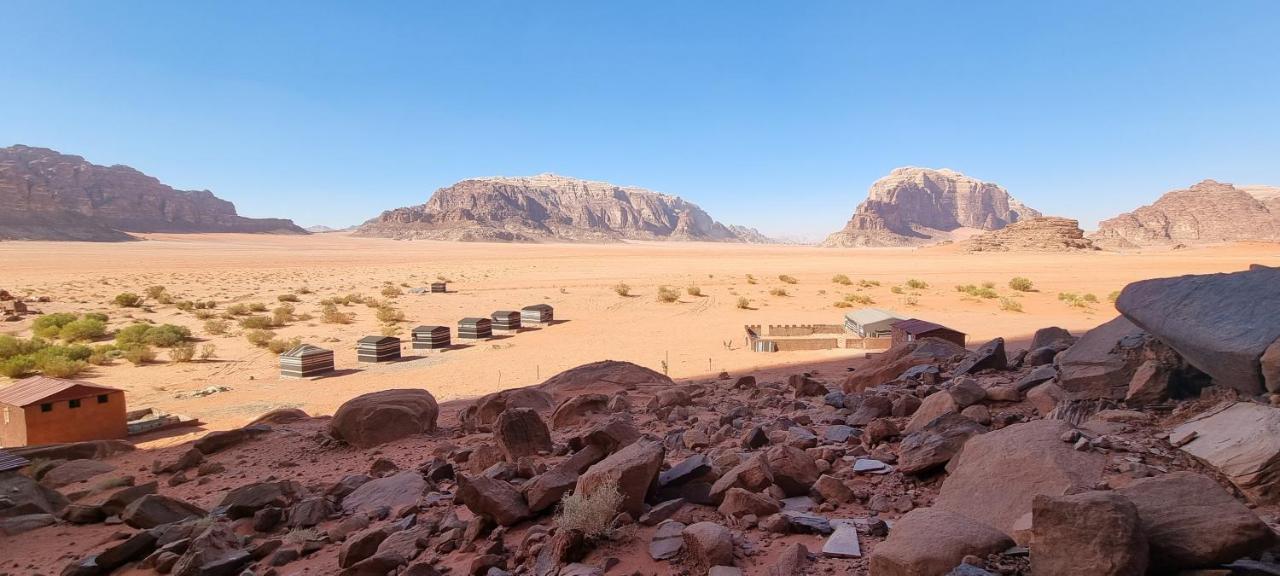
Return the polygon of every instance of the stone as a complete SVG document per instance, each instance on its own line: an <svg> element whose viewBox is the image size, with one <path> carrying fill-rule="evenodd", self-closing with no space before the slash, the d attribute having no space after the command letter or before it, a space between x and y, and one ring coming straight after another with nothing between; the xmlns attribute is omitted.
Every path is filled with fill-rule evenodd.
<svg viewBox="0 0 1280 576"><path fill-rule="evenodd" d="M970 252L1068 252L1094 250L1098 249L1084 234L1077 220L1058 217L1040 217L1014 222L1001 229L986 232L968 239L963 245Z"/></svg>
<svg viewBox="0 0 1280 576"><path fill-rule="evenodd" d="M1038 494L1033 500L1032 521L1031 560L1037 574L1087 574L1101 576L1122 576L1146 574L1149 553L1147 539L1142 529L1137 508L1125 497L1112 492L1088 492L1057 498Z"/></svg>
<svg viewBox="0 0 1280 576"><path fill-rule="evenodd" d="M721 525L711 522L700 522L687 526L682 532L687 559L695 573L706 573L712 566L732 566L734 560L732 535L728 529Z"/></svg>
<svg viewBox="0 0 1280 576"><path fill-rule="evenodd" d="M143 484L126 487L105 494L105 497L92 497L81 502L84 503L100 502L99 506L103 514L107 516L119 516L130 503L147 494L157 494L158 482L153 481Z"/></svg>
<svg viewBox="0 0 1280 576"><path fill-rule="evenodd" d="M795 543L785 548L768 570L768 576L791 576L803 574L809 563L809 552L803 544Z"/></svg>
<svg viewBox="0 0 1280 576"><path fill-rule="evenodd" d="M372 511L384 506L394 510L415 504L419 501L428 484L417 471L410 470L401 472L388 477L370 480L361 484L341 500L342 511L346 514Z"/></svg>
<svg viewBox="0 0 1280 576"><path fill-rule="evenodd" d="M596 445L587 445L547 471L533 478L523 486L522 490L530 510L535 513L549 509L561 500L562 496L576 486L579 476L592 465L605 458L605 450Z"/></svg>
<svg viewBox="0 0 1280 576"><path fill-rule="evenodd" d="M1237 402L1217 406L1192 418L1174 429L1170 435L1171 442L1176 438L1191 438L1180 443L1180 449L1213 467L1255 503L1264 504L1280 502L1280 409L1250 402Z"/></svg>
<svg viewBox="0 0 1280 576"><path fill-rule="evenodd" d="M40 477L40 484L55 489L86 481L94 477L114 471L116 467L105 462L89 459L71 460L56 466Z"/></svg>
<svg viewBox="0 0 1280 576"><path fill-rule="evenodd" d="M960 408L948 391L942 390L929 395L921 403L904 430L907 433L915 432L923 428L935 419L946 414L958 412Z"/></svg>
<svg viewBox="0 0 1280 576"><path fill-rule="evenodd" d="M1136 505L1142 532L1146 535L1150 550L1150 570L1157 573L1185 567L1218 565L1268 549L1276 543L1276 536L1268 526L1243 504L1235 500L1217 483L1205 476L1190 472L1174 472L1159 476L1137 480L1116 491Z"/></svg>
<svg viewBox="0 0 1280 576"><path fill-rule="evenodd" d="M795 398L809 397L814 396L825 396L829 390L820 382L812 378L805 374L793 374L788 379L788 385L792 388Z"/></svg>
<svg viewBox="0 0 1280 576"><path fill-rule="evenodd" d="M379 547L392 532L385 527L376 527L367 529L351 535L343 542L339 552L338 563L340 567L347 568L377 553Z"/></svg>
<svg viewBox="0 0 1280 576"><path fill-rule="evenodd" d="M536 410L529 408L509 408L500 415L494 424L494 439L503 452L508 461L514 462L521 457L534 456L541 452L549 453L552 449L552 441L549 429Z"/></svg>
<svg viewBox="0 0 1280 576"><path fill-rule="evenodd" d="M302 500L290 507L288 513L288 523L291 528L308 528L316 526L329 518L334 512L333 506L327 498L321 497L310 497Z"/></svg>
<svg viewBox="0 0 1280 576"><path fill-rule="evenodd" d="M712 463L706 455L696 454L687 458L671 468L659 473L658 484L662 487L680 485L703 476L712 469Z"/></svg>
<svg viewBox="0 0 1280 576"><path fill-rule="evenodd" d="M68 504L67 499L60 493L41 484L27 476L19 474L0 474L0 498L7 500L6 505L0 508L0 518L37 514L54 515L60 514Z"/></svg>
<svg viewBox="0 0 1280 576"><path fill-rule="evenodd" d="M12 536L40 528L53 525L57 523L57 518L51 514L35 513L36 514L13 515L12 516L0 517L0 535L7 535Z"/></svg>
<svg viewBox="0 0 1280 576"><path fill-rule="evenodd" d="M590 467L578 478L575 493L586 496L593 494L596 490L616 488L623 497L619 511L626 512L635 518L642 514L645 501L656 489L659 470L662 464L665 452L662 443L644 440L640 440L611 455Z"/></svg>
<svg viewBox="0 0 1280 576"><path fill-rule="evenodd" d="M870 474L881 473L890 467L887 464L878 460L867 458L860 458L854 461L852 468L853 472L861 474Z"/></svg>
<svg viewBox="0 0 1280 576"><path fill-rule="evenodd" d="M986 391L977 381L972 378L966 377L959 377L951 381L951 386L947 388L947 392L951 395L957 407L961 409L981 402L985 400L987 395Z"/></svg>
<svg viewBox="0 0 1280 576"><path fill-rule="evenodd" d="M408 563L408 559L397 552L379 552L352 565L343 571L339 576L385 576Z"/></svg>
<svg viewBox="0 0 1280 576"><path fill-rule="evenodd" d="M491 426L497 419L500 414L509 408L530 408L542 413L550 413L555 406L554 398L549 394L543 391L528 387L500 391L483 396L474 403L460 412L459 419L469 431Z"/></svg>
<svg viewBox="0 0 1280 576"><path fill-rule="evenodd" d="M311 417L304 411L297 408L279 408L267 412L256 418L245 427L251 427L259 425L284 425L309 419Z"/></svg>
<svg viewBox="0 0 1280 576"><path fill-rule="evenodd" d="M760 426L753 426L745 432L740 442L741 447L746 450L753 450L764 446L769 443L769 439L767 435Z"/></svg>
<svg viewBox="0 0 1280 576"><path fill-rule="evenodd" d="M781 515L786 519L791 531L800 533L829 534L833 533L833 528L830 522L824 517L809 513L790 510L784 510Z"/></svg>
<svg viewBox="0 0 1280 576"><path fill-rule="evenodd" d="M242 443L265 433L271 429L267 426L259 424L232 430L211 432L191 444L205 455L211 455Z"/></svg>
<svg viewBox="0 0 1280 576"><path fill-rule="evenodd" d="M727 491L722 502L717 509L723 515L730 518L740 518L747 515L753 515L757 517L762 517L780 512L780 508L777 502L763 495L734 487Z"/></svg>
<svg viewBox="0 0 1280 576"><path fill-rule="evenodd" d="M1035 387L1027 392L1027 399L1040 415L1045 416L1051 413L1064 398L1065 394L1055 381L1051 380Z"/></svg>
<svg viewBox="0 0 1280 576"><path fill-rule="evenodd" d="M1058 384L1065 394L1065 398L1074 400L1091 399L1109 399L1122 400L1125 396L1134 373L1141 362L1141 351L1148 337L1143 330L1121 315L1087 332L1069 348L1057 356Z"/></svg>
<svg viewBox="0 0 1280 576"><path fill-rule="evenodd" d="M1075 342L1076 338L1066 329L1054 326L1039 329L1035 332L1029 345L1028 349L1033 350L1040 348L1052 348L1064 350Z"/></svg>
<svg viewBox="0 0 1280 576"><path fill-rule="evenodd" d="M818 480L814 483L813 492L822 498L823 501L833 503L838 505L853 500L853 492L844 482L837 478L829 475L824 474L819 476Z"/></svg>
<svg viewBox="0 0 1280 576"><path fill-rule="evenodd" d="M595 445L601 448L605 454L610 454L634 442L642 437L641 433L629 420L624 417L615 416L602 423L595 425L580 437L580 442L577 438L570 440L570 448L579 449L587 445Z"/></svg>
<svg viewBox="0 0 1280 576"><path fill-rule="evenodd" d="M800 496L808 494L813 484L817 479L819 474L814 458L802 450L787 446L775 446L766 451L763 462L766 471L772 483L780 487L787 496Z"/></svg>
<svg viewBox="0 0 1280 576"><path fill-rule="evenodd" d="M741 570L735 567L727 566L712 566L708 572L708 576L744 576Z"/></svg>
<svg viewBox="0 0 1280 576"><path fill-rule="evenodd" d="M134 533L127 538L107 548L97 556L97 563L100 568L108 573L132 561L140 560L156 549L157 535L147 530L143 530Z"/></svg>
<svg viewBox="0 0 1280 576"><path fill-rule="evenodd" d="M654 506L639 518L638 522L643 525L650 526L656 525L664 521L673 517L686 504L686 500L682 498L676 498L659 503Z"/></svg>
<svg viewBox="0 0 1280 576"><path fill-rule="evenodd" d="M1032 499L1037 495L1061 496L1076 491L1091 489L1101 480L1106 458L1099 453L1077 451L1060 439L1072 427L1064 422L1056 420L1037 420L1013 425L970 438L961 452L947 464L948 474L933 505L937 509L953 512L983 523L1007 534L1012 533L1013 524L1022 516L1031 511Z"/></svg>
<svg viewBox="0 0 1280 576"><path fill-rule="evenodd" d="M1267 391L1274 393L1280 392L1280 339L1277 340L1271 344L1260 358L1260 365L1265 387Z"/></svg>
<svg viewBox="0 0 1280 576"><path fill-rule="evenodd" d="M862 554L858 533L855 525L851 522L842 522L836 524L833 532L824 543L822 550L824 556L836 558L860 558Z"/></svg>
<svg viewBox="0 0 1280 576"><path fill-rule="evenodd" d="M1018 391L1025 392L1044 382L1054 379L1058 374L1057 368L1049 363L1045 365L1037 366L1028 373L1016 381L1015 386Z"/></svg>
<svg viewBox="0 0 1280 576"><path fill-rule="evenodd" d="M904 437L899 446L898 470L907 474L919 474L931 471L946 464L956 455L971 437L988 432L986 427L962 415L953 413L944 415L931 422L923 428Z"/></svg>
<svg viewBox="0 0 1280 576"><path fill-rule="evenodd" d="M900 431L892 419L885 418L877 418L865 426L865 439L868 444L872 446L893 439L899 435Z"/></svg>
<svg viewBox="0 0 1280 576"><path fill-rule="evenodd" d="M1004 339L997 337L981 346L967 356L951 370L955 376L973 373L983 370L1003 370L1007 368L1007 358L1005 352Z"/></svg>
<svg viewBox="0 0 1280 576"><path fill-rule="evenodd" d="M258 510L269 506L280 508L288 506L291 502L291 496L294 490L285 482L255 482L232 490L226 494L217 507L225 510L228 517L232 519L250 517Z"/></svg>
<svg viewBox="0 0 1280 576"><path fill-rule="evenodd" d="M1156 403L1168 398L1170 389L1171 370L1162 363L1155 360L1148 360L1143 362L1138 366L1130 380L1124 400L1127 406L1138 407Z"/></svg>
<svg viewBox="0 0 1280 576"><path fill-rule="evenodd" d="M952 342L936 338L923 338L893 346L883 353L874 356L846 378L840 387L847 394L863 392L868 388L892 381L911 367L926 364L934 364L958 355L967 354L965 348Z"/></svg>
<svg viewBox="0 0 1280 576"><path fill-rule="evenodd" d="M684 542L683 538L684 524L669 520L660 523L651 538L649 546L650 557L654 560L668 560L678 556L683 549Z"/></svg>
<svg viewBox="0 0 1280 576"><path fill-rule="evenodd" d="M588 393L569 397L559 404L552 415L550 422L553 429L559 430L592 422L594 416L609 413L608 409L609 397L603 394Z"/></svg>
<svg viewBox="0 0 1280 576"><path fill-rule="evenodd" d="M992 422L992 417L989 410L985 405L977 404L968 407L961 411L960 415L973 421L983 426L989 426Z"/></svg>
<svg viewBox="0 0 1280 576"><path fill-rule="evenodd" d="M171 572L175 576L232 576L240 573L240 569L254 560L250 552L241 548L241 541L228 522L216 522L211 524L192 539L190 545L175 564Z"/></svg>
<svg viewBox="0 0 1280 576"><path fill-rule="evenodd" d="M475 514L492 520L502 526L511 526L530 518L533 514L529 509L522 494L506 482L483 476L469 477L459 474L458 481L457 499Z"/></svg>
<svg viewBox="0 0 1280 576"><path fill-rule="evenodd" d="M713 485L710 490L710 499L717 504L721 501L728 490L734 487L744 488L749 491L757 492L765 490L772 482L771 478L764 465L761 456L748 458L723 474Z"/></svg>
<svg viewBox="0 0 1280 576"><path fill-rule="evenodd" d="M427 390L415 389L390 389L360 395L342 404L335 413L329 425L329 433L334 438L360 448L369 448L406 437L435 431L439 409L435 399Z"/></svg>
<svg viewBox="0 0 1280 576"><path fill-rule="evenodd" d="M878 576L916 576L946 574L970 555L982 557L1003 551L1014 544L1002 531L963 515L936 508L921 508L913 510L894 523L887 539L874 547L869 564L871 574Z"/></svg>
<svg viewBox="0 0 1280 576"><path fill-rule="evenodd" d="M872 395L870 396L862 396L853 413L846 421L851 426L864 426L878 418L892 415L892 400L884 396ZM846 398L847 404L851 398L859 398L854 396Z"/></svg>
<svg viewBox="0 0 1280 576"><path fill-rule="evenodd" d="M126 524L136 529L146 529L183 520L189 518L199 518L207 515L206 511L194 505L178 499L156 494L147 494L133 501L123 511L121 517Z"/></svg>

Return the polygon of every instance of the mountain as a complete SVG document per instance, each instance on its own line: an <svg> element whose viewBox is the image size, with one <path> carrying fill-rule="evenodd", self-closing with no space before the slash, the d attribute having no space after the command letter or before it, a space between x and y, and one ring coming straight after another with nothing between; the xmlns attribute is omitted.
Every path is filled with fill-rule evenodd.
<svg viewBox="0 0 1280 576"><path fill-rule="evenodd" d="M1168 192L1151 204L1101 222L1098 230L1090 237L1100 245L1113 248L1202 244L1237 241L1280 241L1280 188L1265 186L1238 187L1212 180L1205 180L1185 189Z"/></svg>
<svg viewBox="0 0 1280 576"><path fill-rule="evenodd" d="M342 228L334 228L323 225L315 225L311 226L308 226L303 229L310 233L321 233L344 232L354 229L354 227L350 226Z"/></svg>
<svg viewBox="0 0 1280 576"><path fill-rule="evenodd" d="M996 230L1023 219L1039 217L1040 213L1015 200L1000 185L981 181L951 170L910 167L901 167L873 183L869 190L868 198L858 206L850 220L843 229L827 237L822 247L907 246L930 244L961 237L976 230Z"/></svg>
<svg viewBox="0 0 1280 576"><path fill-rule="evenodd" d="M1058 217L1039 217L1018 221L1000 229L986 232L972 238L965 242L965 248L971 252L1006 252L1013 251L1044 252L1066 252L1098 249L1086 238L1077 220Z"/></svg>
<svg viewBox="0 0 1280 576"><path fill-rule="evenodd" d="M769 240L753 229L726 226L716 221L696 205L679 198L636 187L630 187L547 174L530 177L499 177L467 179L436 191L426 204L387 211L357 228L356 235L384 237L463 241L536 242L607 242L623 240L678 240L732 242L759 242Z"/></svg>
<svg viewBox="0 0 1280 576"><path fill-rule="evenodd" d="M0 239L44 240L119 241L134 239L128 232L172 232L176 233L225 232L305 234L304 230L285 219L257 219L238 216L234 204L218 198L208 191L184 191L176 190L130 167L95 165L78 156L66 155L47 149L18 145L0 149Z"/></svg>

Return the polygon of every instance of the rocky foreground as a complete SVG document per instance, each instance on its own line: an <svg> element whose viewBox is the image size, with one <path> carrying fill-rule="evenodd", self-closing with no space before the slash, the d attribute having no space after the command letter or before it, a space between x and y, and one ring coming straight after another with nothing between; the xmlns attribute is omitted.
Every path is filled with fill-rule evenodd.
<svg viewBox="0 0 1280 576"><path fill-rule="evenodd" d="M389 389L353 398L331 417L313 418L296 410L278 410L241 429L211 433L194 443L151 452L113 441L23 450L34 465L0 478L1 573L87 575L115 573L198 575L276 574L421 575L761 574L984 575L1275 574L1280 473L1280 353L1280 269L1260 268L1246 272L1145 281L1126 287L1117 304L1122 315L1078 337L1056 327L1039 330L1025 349L1008 350L999 338L970 351L943 340L923 339L892 349L848 374L797 373L783 381L761 381L747 374L681 384L632 363L605 361L570 369L537 386L504 391L455 405L439 406L426 389Z"/></svg>

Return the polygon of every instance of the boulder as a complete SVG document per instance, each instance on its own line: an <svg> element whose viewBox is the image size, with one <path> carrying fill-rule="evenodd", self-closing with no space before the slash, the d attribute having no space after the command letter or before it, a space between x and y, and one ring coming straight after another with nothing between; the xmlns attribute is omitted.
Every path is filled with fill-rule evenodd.
<svg viewBox="0 0 1280 576"><path fill-rule="evenodd" d="M1075 342L1076 338L1066 329L1058 327L1048 327L1039 329L1035 332L1031 341L1028 347L1029 351L1041 348L1054 348L1059 350L1064 350Z"/></svg>
<svg viewBox="0 0 1280 576"><path fill-rule="evenodd" d="M1280 336L1280 292L1280 269L1260 269L1231 273L1191 275L1134 282L1125 287L1116 302L1116 308L1127 318L1176 351L1192 365L1211 376L1216 383L1250 395L1262 393L1265 389L1260 363L1261 356Z"/></svg>
<svg viewBox="0 0 1280 576"><path fill-rule="evenodd" d="M809 397L814 396L825 396L828 391L825 385L805 374L793 374L788 379L788 383L794 393L795 398Z"/></svg>
<svg viewBox="0 0 1280 576"><path fill-rule="evenodd" d="M4 518L37 514L57 515L68 505L68 501L61 493L40 484L26 475L14 474L0 474L0 498L0 518Z"/></svg>
<svg viewBox="0 0 1280 576"><path fill-rule="evenodd" d="M809 562L809 551L802 543L794 543L783 550L768 570L768 576L791 576L804 574Z"/></svg>
<svg viewBox="0 0 1280 576"><path fill-rule="evenodd" d="M1155 360L1148 360L1143 362L1138 366L1130 380L1124 400L1127 406L1138 407L1159 402L1168 397L1172 370L1165 364Z"/></svg>
<svg viewBox="0 0 1280 576"><path fill-rule="evenodd" d="M533 478L523 486L522 490L530 510L536 513L550 508L560 501L563 495L575 486L580 475L592 465L605 458L606 451L595 445L587 445L547 471Z"/></svg>
<svg viewBox="0 0 1280 576"><path fill-rule="evenodd" d="M1016 389L1021 392L1025 392L1044 382L1051 380L1058 375L1057 368L1047 364L1038 366L1033 369L1028 373L1017 380L1015 384Z"/></svg>
<svg viewBox="0 0 1280 576"><path fill-rule="evenodd" d="M257 482L238 487L228 492L217 507L226 511L227 516L233 519L251 517L259 510L268 507L284 508L291 503L295 490L289 482Z"/></svg>
<svg viewBox="0 0 1280 576"><path fill-rule="evenodd" d="M1140 363L1141 350L1148 337L1144 331L1122 315L1087 332L1074 344L1056 357L1059 370L1058 382L1067 399L1073 400L1102 398L1120 400L1124 398L1135 371Z"/></svg>
<svg viewBox="0 0 1280 576"><path fill-rule="evenodd" d="M1271 344L1260 358L1261 370L1265 386L1268 391L1274 393L1280 392L1280 339L1277 340Z"/></svg>
<svg viewBox="0 0 1280 576"><path fill-rule="evenodd" d="M438 414L438 405L429 391L418 389L391 389L360 395L342 404L334 415L329 427L329 433L334 438L360 448L368 448L410 436L435 431Z"/></svg>
<svg viewBox="0 0 1280 576"><path fill-rule="evenodd" d="M129 526L140 529L146 529L190 518L198 518L206 516L206 511L194 505L178 499L156 494L149 494L136 499L124 509L121 518Z"/></svg>
<svg viewBox="0 0 1280 576"><path fill-rule="evenodd" d="M1276 536L1268 526L1244 505L1233 498L1218 484L1205 476L1189 472L1174 472L1169 474L1138 480L1117 491L1136 506L1142 529L1149 543L1151 571L1159 573L1180 569L1215 566L1266 550L1275 544Z"/></svg>
<svg viewBox="0 0 1280 576"><path fill-rule="evenodd" d="M772 483L780 487L787 496L800 496L807 495L819 476L819 472L814 458L803 450L788 446L774 446L765 452L763 462L765 471Z"/></svg>
<svg viewBox="0 0 1280 576"><path fill-rule="evenodd" d="M103 459L114 455L132 451L137 447L125 440L94 440L90 441L9 448L5 449L16 455L21 456L31 461L43 460Z"/></svg>
<svg viewBox="0 0 1280 576"><path fill-rule="evenodd" d="M558 405L551 417L551 425L553 429L559 430L574 426L590 423L595 415L609 413L608 409L609 397L603 394L588 393L569 397Z"/></svg>
<svg viewBox="0 0 1280 576"><path fill-rule="evenodd" d="M671 520L660 522L650 539L649 550L650 557L654 560L668 560L677 557L684 548L683 533L686 526L682 523Z"/></svg>
<svg viewBox="0 0 1280 576"><path fill-rule="evenodd" d="M1217 406L1176 427L1170 434L1170 438L1191 438L1180 449L1213 467L1237 487L1253 502L1263 504L1280 502L1280 409L1250 402L1236 402Z"/></svg>
<svg viewBox="0 0 1280 576"><path fill-rule="evenodd" d="M612 416L606 421L595 425L586 432L580 436L572 438L569 442L571 448L579 450L588 445L594 445L600 447L604 454L610 454L632 443L641 438L641 433L626 416Z"/></svg>
<svg viewBox="0 0 1280 576"><path fill-rule="evenodd" d="M760 518L780 512L780 507L777 502L766 496L735 487L727 491L722 502L717 509L723 515L730 518L739 518L749 514Z"/></svg>
<svg viewBox="0 0 1280 576"><path fill-rule="evenodd" d="M340 500L343 512L347 514L372 511L382 506L388 506L392 511L418 503L428 484L418 471L404 471L388 477L370 480L361 484Z"/></svg>
<svg viewBox="0 0 1280 576"><path fill-rule="evenodd" d="M905 474L918 474L931 471L946 464L956 455L971 437L988 432L986 427L963 415L952 413L937 418L921 429L906 436L899 445L898 469Z"/></svg>
<svg viewBox="0 0 1280 576"><path fill-rule="evenodd" d="M905 429L907 433L914 432L920 430L937 418L946 414L959 412L960 408L948 391L943 390L934 393L926 397L920 404L912 416Z"/></svg>
<svg viewBox="0 0 1280 576"><path fill-rule="evenodd" d="M923 338L894 346L881 354L875 355L842 383L842 390L847 393L862 392L868 388L892 381L909 369L917 365L937 363L967 353L963 347L949 341L936 338Z"/></svg>
<svg viewBox="0 0 1280 576"><path fill-rule="evenodd" d="M959 514L935 508L921 508L909 512L895 523L886 540L875 546L870 558L870 573L876 576L930 576L946 574L970 555L982 557L1003 551L1015 544L1004 533L984 523Z"/></svg>
<svg viewBox="0 0 1280 576"><path fill-rule="evenodd" d="M241 542L229 523L215 522L194 538L187 549L173 567L171 573L175 576L231 576L240 574L241 569L253 560L250 552L241 548Z"/></svg>
<svg viewBox="0 0 1280 576"><path fill-rule="evenodd" d="M1051 380L1034 387L1027 392L1027 399L1041 416L1048 416L1064 398L1065 394L1055 380Z"/></svg>
<svg viewBox="0 0 1280 576"><path fill-rule="evenodd" d="M247 425L246 428L261 425L280 425L287 424L309 419L311 417L304 411L297 408L281 408L269 411L256 418Z"/></svg>
<svg viewBox="0 0 1280 576"><path fill-rule="evenodd" d="M65 462L56 466L40 477L40 483L47 487L55 489L86 481L93 477L115 471L116 467L105 462L89 459L79 459Z"/></svg>
<svg viewBox="0 0 1280 576"><path fill-rule="evenodd" d="M1099 453L1078 451L1060 438L1073 428L1064 422L1056 420L1038 420L1013 425L970 438L960 453L947 464L948 475L934 503L935 508L956 513L989 525L1007 534L1012 534L1014 522L1031 511L1033 498L1037 495L1061 496L1070 492L1091 489L1101 480L1106 458Z"/></svg>
<svg viewBox="0 0 1280 576"><path fill-rule="evenodd" d="M755 492L764 491L772 482L771 477L762 460L763 455L751 457L732 468L719 477L712 486L710 492L710 499L715 503L719 503L730 489L736 487Z"/></svg>
<svg viewBox="0 0 1280 576"><path fill-rule="evenodd" d="M954 375L960 375L973 373L983 370L1004 370L1008 366L1004 339L998 337L980 346L977 350L970 353L951 370Z"/></svg>
<svg viewBox="0 0 1280 576"><path fill-rule="evenodd" d="M458 475L457 499L476 515L490 519L503 526L512 526L533 516L520 492L504 481L484 476L468 477L464 475Z"/></svg>
<svg viewBox="0 0 1280 576"><path fill-rule="evenodd" d="M148 530L142 530L134 533L127 538L107 548L97 556L97 564L104 571L108 573L132 561L140 560L156 549L157 535Z"/></svg>
<svg viewBox="0 0 1280 576"><path fill-rule="evenodd" d="M543 413L549 414L555 405L554 399L546 392L528 387L500 391L483 396L474 403L461 412L459 419L470 430L491 426L497 419L500 414L510 408L528 408Z"/></svg>
<svg viewBox="0 0 1280 576"><path fill-rule="evenodd" d="M28 514L0 517L0 535L10 536L53 525L57 523L57 518L51 514L37 513L35 514Z"/></svg>
<svg viewBox="0 0 1280 576"><path fill-rule="evenodd" d="M957 377L952 381L952 385L947 388L947 392L951 395L957 406L962 409L972 405L977 404L985 400L987 396L986 390L975 380L969 377Z"/></svg>
<svg viewBox="0 0 1280 576"><path fill-rule="evenodd" d="M537 389L551 394L557 397L568 397L580 395L586 392L614 392L633 389L639 386L650 386L661 388L674 386L674 382L668 377L658 372L629 362L609 360L604 360L575 367L555 375L538 385Z"/></svg>
<svg viewBox="0 0 1280 576"><path fill-rule="evenodd" d="M494 438L509 462L514 462L521 457L534 456L541 452L550 452L553 446L549 430L536 410L529 408L509 408L498 417L494 425Z"/></svg>
<svg viewBox="0 0 1280 576"><path fill-rule="evenodd" d="M656 488L658 475L663 461L665 451L661 443L644 440L640 440L611 455L587 469L578 479L575 493L587 496L600 489L616 489L623 497L620 509L637 518L642 514L645 501Z"/></svg>
<svg viewBox="0 0 1280 576"><path fill-rule="evenodd" d="M1125 497L1113 492L1087 492L1064 497L1036 496L1033 501L1031 560L1036 574L1049 576L1083 574L1102 576L1125 576L1146 574L1149 553L1147 538L1142 529L1137 507Z"/></svg>
<svg viewBox="0 0 1280 576"><path fill-rule="evenodd" d="M194 442L193 446L205 455L211 455L266 433L271 429L265 425L259 424L232 430L211 432Z"/></svg>
<svg viewBox="0 0 1280 576"><path fill-rule="evenodd" d="M732 566L734 559L733 552L734 548L731 532L723 526L712 522L699 522L688 526L682 532L686 556L694 573L705 574L714 566Z"/></svg>

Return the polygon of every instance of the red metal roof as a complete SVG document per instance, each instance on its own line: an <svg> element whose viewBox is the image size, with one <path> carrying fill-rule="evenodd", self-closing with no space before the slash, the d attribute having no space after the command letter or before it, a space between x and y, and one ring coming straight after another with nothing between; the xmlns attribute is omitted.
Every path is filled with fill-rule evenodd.
<svg viewBox="0 0 1280 576"><path fill-rule="evenodd" d="M119 392L119 389L77 380L69 380L39 376L34 376L16 382L8 387L0 388L0 403L23 407L35 404L57 396L57 399L81 397L89 396L103 392Z"/></svg>
<svg viewBox="0 0 1280 576"><path fill-rule="evenodd" d="M964 334L958 331L936 323L918 319L907 319L892 324L891 327L913 335L918 335L938 330L944 330Z"/></svg>

